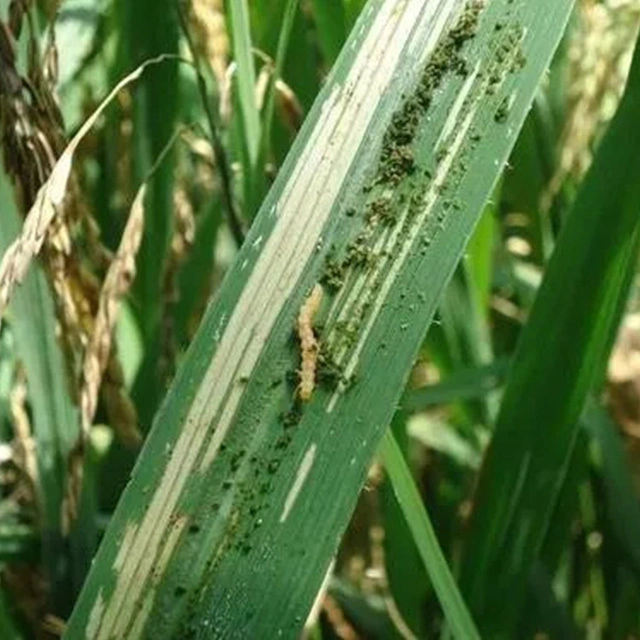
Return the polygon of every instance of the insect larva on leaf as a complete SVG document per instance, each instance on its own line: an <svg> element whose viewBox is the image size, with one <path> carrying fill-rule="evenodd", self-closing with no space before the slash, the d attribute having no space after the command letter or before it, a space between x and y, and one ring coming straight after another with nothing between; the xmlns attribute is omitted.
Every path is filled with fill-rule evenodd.
<svg viewBox="0 0 640 640"><path fill-rule="evenodd" d="M321 284L316 284L311 293L305 301L300 310L298 318L298 333L301 349L301 367L299 373L300 382L298 388L299 398L303 401L309 401L314 389L319 347L313 328L314 318L320 306L323 294L323 290Z"/></svg>

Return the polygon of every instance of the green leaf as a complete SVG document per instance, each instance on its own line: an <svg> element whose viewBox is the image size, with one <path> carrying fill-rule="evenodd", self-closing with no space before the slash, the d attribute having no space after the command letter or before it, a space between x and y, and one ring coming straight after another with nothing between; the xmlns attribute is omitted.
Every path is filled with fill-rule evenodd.
<svg viewBox="0 0 640 640"><path fill-rule="evenodd" d="M499 359L492 363L481 367L463 369L455 372L440 383L407 390L403 396L401 403L404 410L411 413L424 410L434 405L451 403L480 398L501 386L507 378L509 367L509 361L505 359Z"/></svg>
<svg viewBox="0 0 640 640"><path fill-rule="evenodd" d="M110 524L68 628L67 635L154 637L220 636L267 637L299 634L321 584L435 310L511 148L570 11L572 0L543 0L538 3L492 0L485 4L443 0L436 5L419 0L373 0L364 11L277 178L183 362ZM308 402L297 400L300 348L294 327L310 293L319 281L326 291L318 312L301 314L315 324L322 354L316 386ZM313 368L312 354L307 353L305 370Z"/></svg>
<svg viewBox="0 0 640 640"><path fill-rule="evenodd" d="M145 347L145 362L134 388L133 394L142 427L147 429L164 393L166 382L161 375L158 367L148 365L149 360L155 364L161 358L160 335L165 299L162 290L163 265L169 248L172 231L175 157L172 153L150 181L146 201L147 214L144 235L137 263L137 273L134 289L135 308ZM136 90L131 103L132 132L130 158L132 166L130 185L137 185L142 182L175 131L180 93L180 79L177 60L166 59L161 66L149 69L144 80ZM119 79L133 68L157 56L164 54L178 55L179 30L177 14L172 2L114 0L114 18L118 27L116 60L111 71L112 80ZM129 202L135 194L120 183L122 176L115 173L107 174L109 181L104 187L109 198L118 192L124 195L123 202ZM121 214L117 231L110 234L114 240L119 238L127 212L123 209L114 213ZM122 151L110 149L116 155Z"/></svg>
<svg viewBox="0 0 640 640"><path fill-rule="evenodd" d="M598 460L607 499L606 504L607 515L620 549L628 559L630 565L640 578L640 549L637 544L640 539L640 508L634 481L625 452L621 437L616 431L616 425L602 408L590 405L583 418L583 425L592 438L597 451L596 459Z"/></svg>
<svg viewBox="0 0 640 640"><path fill-rule="evenodd" d="M0 636L8 640L17 640L23 637L18 631L7 600L6 593L3 589L0 589Z"/></svg>
<svg viewBox="0 0 640 640"><path fill-rule="evenodd" d="M427 619L425 608L432 590L428 576L413 538L413 534L403 514L402 509L395 494L393 483L387 474L378 488L379 507L384 527L384 561L389 590L401 618L415 636L424 638ZM408 431L407 414L400 410L395 415L389 428L403 458L409 458L410 440Z"/></svg>
<svg viewBox="0 0 640 640"><path fill-rule="evenodd" d="M256 76L248 10L247 0L229 0L229 10L234 56L237 67L236 79L237 78L238 95L244 131L244 140L247 145L248 156L252 170L256 169L258 159L261 137L261 130L260 119L255 97L256 85Z"/></svg>
<svg viewBox="0 0 640 640"><path fill-rule="evenodd" d="M3 521L0 525L0 563L13 562L18 562L28 560L33 561L37 547L38 537L37 533L31 527L15 522L4 523Z"/></svg>
<svg viewBox="0 0 640 640"><path fill-rule="evenodd" d="M261 150L261 161L264 161L267 156L267 152L271 144L271 135L275 104L276 82L281 79L295 17L298 7L298 0L288 0L285 6L278 42L275 64L267 91L264 116L263 136Z"/></svg>
<svg viewBox="0 0 640 640"><path fill-rule="evenodd" d="M518 349L500 411L494 439L483 466L462 574L462 584L482 632L492 637L512 637L524 594L524 585L542 545L576 437L580 411L606 357L628 290L629 274L635 267L640 235L640 182L636 179L640 171L640 129L637 125L640 111L640 49L636 53L627 89L561 234Z"/></svg>
<svg viewBox="0 0 640 640"><path fill-rule="evenodd" d="M61 506L65 490L67 461L80 432L79 415L68 394L68 374L61 349L56 338L56 318L52 296L46 279L39 267L32 267L12 297L9 320L17 354L24 367L32 416L33 437L36 443L38 474L36 489L42 520L40 524L41 546L44 568L52 586L52 607L60 615L67 615L84 579L90 560L91 553L97 543L95 528L90 524L85 528L73 528L70 547L77 553L74 563L69 556L69 541L62 535ZM21 224L13 199L8 179L0 162L0 206L3 221L0 225L0 253L4 253L20 232ZM83 519L91 516L81 507Z"/></svg>
<svg viewBox="0 0 640 640"><path fill-rule="evenodd" d="M423 505L413 479L400 450L390 430L387 430L382 441L381 450L382 459L405 517L412 532L421 557L446 616L447 621L455 638L467 640L480 637L453 578L437 539L435 532Z"/></svg>
<svg viewBox="0 0 640 640"><path fill-rule="evenodd" d="M486 322L489 306L492 284L493 262L493 256L495 248L497 227L495 205L488 205L484 211L469 243L465 264L465 268L472 283L475 294L475 302L477 306L477 313L481 315ZM483 330L488 332L486 328Z"/></svg>
<svg viewBox="0 0 640 640"><path fill-rule="evenodd" d="M436 418L432 418L425 414L420 414L409 420L406 426L410 436L429 450L443 454L454 461L457 467L476 469L480 468L482 449L482 440L487 441L486 437L482 438L480 443L476 443L466 438L452 425ZM476 439L482 432L474 432Z"/></svg>

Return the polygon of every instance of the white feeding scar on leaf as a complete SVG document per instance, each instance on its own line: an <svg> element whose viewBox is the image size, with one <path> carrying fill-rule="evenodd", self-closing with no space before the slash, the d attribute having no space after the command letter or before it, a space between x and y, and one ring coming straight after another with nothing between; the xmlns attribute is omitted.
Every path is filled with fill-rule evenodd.
<svg viewBox="0 0 640 640"><path fill-rule="evenodd" d="M317 447L314 442L305 454L296 474L294 482L287 496L280 519L280 523L284 523L288 517L295 502L310 472L314 462Z"/></svg>

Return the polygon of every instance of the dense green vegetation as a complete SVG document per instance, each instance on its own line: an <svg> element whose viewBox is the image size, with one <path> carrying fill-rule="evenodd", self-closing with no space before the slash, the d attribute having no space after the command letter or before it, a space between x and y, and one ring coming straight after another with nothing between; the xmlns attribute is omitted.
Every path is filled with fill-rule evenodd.
<svg viewBox="0 0 640 640"><path fill-rule="evenodd" d="M640 385L637 270L640 238L640 2L626 0L0 0L0 638L436 638L631 638L640 636L640 506L637 483Z"/></svg>

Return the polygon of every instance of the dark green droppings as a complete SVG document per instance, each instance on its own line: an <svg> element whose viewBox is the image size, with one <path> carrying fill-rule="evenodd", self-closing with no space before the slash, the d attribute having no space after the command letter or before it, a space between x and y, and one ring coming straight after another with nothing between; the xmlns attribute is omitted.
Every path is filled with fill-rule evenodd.
<svg viewBox="0 0 640 640"><path fill-rule="evenodd" d="M343 286L345 277L345 270L344 265L339 262L333 255L329 255L325 261L324 271L320 279L322 284L326 286L330 291L334 292L339 290Z"/></svg>
<svg viewBox="0 0 640 640"><path fill-rule="evenodd" d="M494 115L494 119L496 123L502 124L506 122L508 118L509 112L509 100L505 97L501 102L499 106Z"/></svg>
<svg viewBox="0 0 640 640"><path fill-rule="evenodd" d="M291 441L291 437L287 435L281 435L277 440L274 446L275 450L285 450L290 445Z"/></svg>
<svg viewBox="0 0 640 640"><path fill-rule="evenodd" d="M318 384L332 391L341 383L345 384L346 380L343 368L334 361L331 355L324 351L321 351L318 357L318 368L316 376ZM357 331L353 330L354 338L357 334ZM350 327L347 331L352 331Z"/></svg>
<svg viewBox="0 0 640 640"><path fill-rule="evenodd" d="M385 226L392 226L396 221L397 217L391 202L389 198L385 197L380 197L369 204L365 217L367 221L374 224L379 223Z"/></svg>
<svg viewBox="0 0 640 640"><path fill-rule="evenodd" d="M301 404L297 398L292 407L285 413L281 414L281 421L284 427L287 428L295 427L300 421L302 416L302 408Z"/></svg>
<svg viewBox="0 0 640 640"><path fill-rule="evenodd" d="M297 385L299 381L299 376L296 370L287 370L284 377L287 384L291 386L297 386Z"/></svg>
<svg viewBox="0 0 640 640"><path fill-rule="evenodd" d="M267 466L267 471L270 475L274 475L278 470L280 465L280 460L275 459L269 462Z"/></svg>
<svg viewBox="0 0 640 640"><path fill-rule="evenodd" d="M259 487L259 492L261 495L265 495L269 493L271 490L271 485L268 483L262 483Z"/></svg>
<svg viewBox="0 0 640 640"><path fill-rule="evenodd" d="M416 168L413 151L409 144L401 144L388 147L381 171L378 177L378 182L390 186L395 187L408 175L413 174Z"/></svg>
<svg viewBox="0 0 640 640"><path fill-rule="evenodd" d="M371 250L369 246L368 237L365 233L361 233L348 245L346 253L345 259L342 265L343 269L347 267L358 268L365 268L373 264L374 259Z"/></svg>
<svg viewBox="0 0 640 640"><path fill-rule="evenodd" d="M230 462L230 466L232 471L233 472L237 471L245 454L245 450L240 450L234 454L231 458Z"/></svg>

